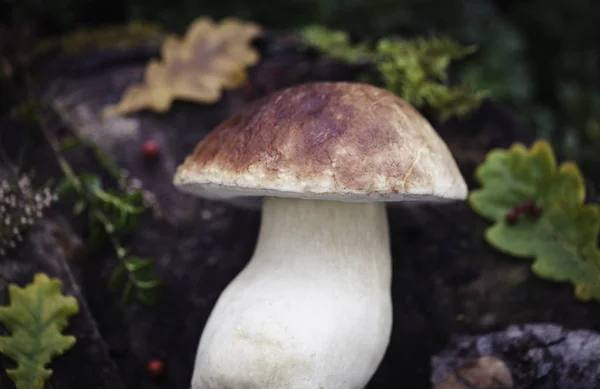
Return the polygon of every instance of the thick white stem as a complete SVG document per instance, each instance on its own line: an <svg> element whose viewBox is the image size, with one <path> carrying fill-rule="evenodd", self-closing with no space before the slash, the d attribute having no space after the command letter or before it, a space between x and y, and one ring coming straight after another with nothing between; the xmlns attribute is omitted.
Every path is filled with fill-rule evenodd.
<svg viewBox="0 0 600 389"><path fill-rule="evenodd" d="M265 198L261 226L255 253L246 267L227 287L218 300L204 329L197 352L192 381L192 389L359 389L365 386L377 368L388 345L392 322L391 285L391 261L386 210L382 203L356 203L276 198Z"/></svg>

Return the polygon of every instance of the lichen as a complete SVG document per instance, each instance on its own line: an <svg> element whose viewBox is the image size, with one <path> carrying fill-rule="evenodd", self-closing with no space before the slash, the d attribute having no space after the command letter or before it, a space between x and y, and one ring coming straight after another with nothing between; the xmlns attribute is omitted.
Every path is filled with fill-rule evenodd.
<svg viewBox="0 0 600 389"><path fill-rule="evenodd" d="M48 187L39 188L33 188L29 175L21 175L17 181L13 183L3 179L0 183L0 255L5 255L8 250L16 248L19 243L23 241L24 235L28 228L35 223L35 221L43 217L44 211L54 203L58 198L56 194Z"/></svg>

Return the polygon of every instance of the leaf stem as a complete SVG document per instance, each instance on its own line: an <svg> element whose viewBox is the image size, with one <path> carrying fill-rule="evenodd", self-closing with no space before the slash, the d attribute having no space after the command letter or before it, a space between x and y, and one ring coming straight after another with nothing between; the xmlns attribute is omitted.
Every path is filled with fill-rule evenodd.
<svg viewBox="0 0 600 389"><path fill-rule="evenodd" d="M39 119L39 128L45 139L50 146L63 173L66 177L74 186L78 193L81 193L83 186L81 180L77 176L74 171L74 170L68 162L62 153L60 149L60 145L57 138L51 133L47 127L44 119L41 116Z"/></svg>
<svg viewBox="0 0 600 389"><path fill-rule="evenodd" d="M126 250L121 244L118 238L114 234L111 227L112 223L110 221L102 211L95 209L92 215L100 222L114 249L117 255L117 258L121 261L127 272L126 272L128 280L135 284L139 281L133 272L129 271L128 267L126 265Z"/></svg>

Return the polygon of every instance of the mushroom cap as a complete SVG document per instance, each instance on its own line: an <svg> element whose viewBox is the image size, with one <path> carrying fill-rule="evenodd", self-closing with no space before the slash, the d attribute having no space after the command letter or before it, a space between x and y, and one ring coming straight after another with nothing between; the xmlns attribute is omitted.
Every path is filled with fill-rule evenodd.
<svg viewBox="0 0 600 389"><path fill-rule="evenodd" d="M368 202L381 201L387 202L417 200L424 201L455 200L466 199L468 188L449 149L430 124L414 107L391 92L366 84L354 82L316 82L297 85L277 91L248 105L224 121L202 140L176 171L173 182L180 190L210 199L228 199L246 196L268 196L327 200Z"/></svg>

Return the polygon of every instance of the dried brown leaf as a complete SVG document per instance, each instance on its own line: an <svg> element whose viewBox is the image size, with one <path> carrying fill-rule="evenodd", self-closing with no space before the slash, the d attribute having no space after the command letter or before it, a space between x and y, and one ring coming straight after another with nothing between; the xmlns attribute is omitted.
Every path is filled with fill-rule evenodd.
<svg viewBox="0 0 600 389"><path fill-rule="evenodd" d="M220 99L223 89L232 89L241 85L246 80L246 68L256 63L259 58L258 52L249 43L262 32L257 24L243 22L232 18L224 19L218 24L207 18L202 17L192 23L183 39L173 36L167 37L162 46L162 60L151 60L146 69L144 83L130 86L125 92L117 105L105 107L104 116L122 115L145 109L150 109L162 113L168 111L174 99L188 100L203 103L214 103Z"/></svg>
<svg viewBox="0 0 600 389"><path fill-rule="evenodd" d="M478 359L468 360L445 379L434 389L509 389L514 387L514 383L511 371L504 361L492 355L479 357Z"/></svg>

